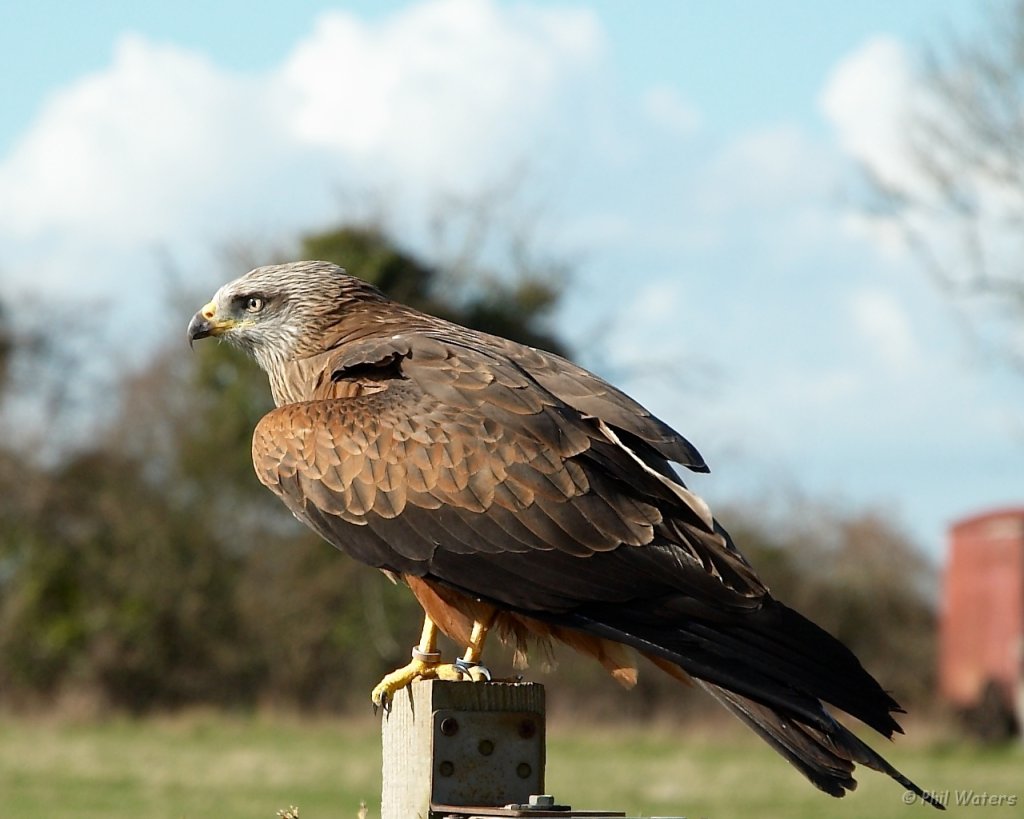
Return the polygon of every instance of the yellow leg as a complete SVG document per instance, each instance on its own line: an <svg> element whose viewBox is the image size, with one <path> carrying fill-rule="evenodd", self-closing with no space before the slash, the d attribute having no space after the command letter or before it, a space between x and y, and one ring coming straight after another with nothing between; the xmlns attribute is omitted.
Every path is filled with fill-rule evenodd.
<svg viewBox="0 0 1024 819"><path fill-rule="evenodd" d="M429 617L425 616L419 644L413 650L412 660L407 665L387 674L371 692L371 699L375 707L380 706L388 708L393 695L399 690L407 686L417 679L434 676L440 660L440 655L437 649L437 627Z"/></svg>
<svg viewBox="0 0 1024 819"><path fill-rule="evenodd" d="M493 617L493 613L484 621L474 621L469 645L461 661L462 667L455 664L441 664L437 644L437 628L429 616L425 616L420 641L417 647L413 649L413 657L410 663L386 675L370 694L374 707L381 706L387 709L395 693L418 679L438 679L456 681L468 679L477 681L489 679L489 672L478 663Z"/></svg>
<svg viewBox="0 0 1024 819"><path fill-rule="evenodd" d="M430 655L437 654L436 646L437 642L437 627L429 617L425 615L419 643L417 647L417 652L423 655Z"/></svg>
<svg viewBox="0 0 1024 819"><path fill-rule="evenodd" d="M482 654L483 646L494 618L493 612L481 621L474 621L470 638L470 641L462 660L463 664L470 666L470 675L472 676L473 667L478 665Z"/></svg>

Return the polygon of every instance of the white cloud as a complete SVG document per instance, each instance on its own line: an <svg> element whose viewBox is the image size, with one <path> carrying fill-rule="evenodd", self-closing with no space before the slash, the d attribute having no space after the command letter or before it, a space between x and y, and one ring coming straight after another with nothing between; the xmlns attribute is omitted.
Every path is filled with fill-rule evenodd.
<svg viewBox="0 0 1024 819"><path fill-rule="evenodd" d="M871 39L839 63L826 83L820 99L821 108L835 129L840 147L856 160L871 168L884 181L895 184L917 186L920 179L908 154L908 118L919 91L908 54L900 41L886 36L878 36Z"/></svg>
<svg viewBox="0 0 1024 819"><path fill-rule="evenodd" d="M75 82L50 99L43 112L0 165L0 235L6 247L5 265L31 280L31 287L75 287L77 293L109 294L125 278L135 279L148 267L150 280L155 274L154 251L162 246L184 251L222 240L261 210L275 211L273 200L282 178L300 165L270 109L263 103L260 82L226 73L201 56L129 35L119 40L110 67Z"/></svg>
<svg viewBox="0 0 1024 819"><path fill-rule="evenodd" d="M643 95L641 101L643 109L649 118L658 125L667 129L679 136L691 136L701 125L701 113L691 104L673 87L666 85L658 85L647 90Z"/></svg>
<svg viewBox="0 0 1024 819"><path fill-rule="evenodd" d="M872 349L873 354L889 369L896 372L905 373L921 361L920 350L914 334L910 318L904 308L892 294L882 289L871 288L862 290L853 296L849 305L850 313L857 332Z"/></svg>
<svg viewBox="0 0 1024 819"><path fill-rule="evenodd" d="M953 99L917 70L906 47L892 38L874 37L838 64L821 95L820 105L834 127L837 141L850 158L899 195L893 208L870 212L866 204L846 214L845 226L850 237L871 242L885 260L926 265L931 274L940 274L949 283L948 292L961 294L960 302L980 338L996 347L1019 349L1020 330L1000 295L987 293L983 282L1014 278L1024 246L1019 226L1024 209L1024 193L1013 177L994 170L1015 159L993 141L979 137L985 115L974 118L965 99ZM996 81L976 80L991 98L977 107L992 111L1002 107L1011 112L1018 102L1009 91L1003 100ZM971 84L971 73L980 70L966 57L963 64L947 64L947 82ZM938 138L927 129L938 128L943 136ZM992 59L1001 60L998 43Z"/></svg>
<svg viewBox="0 0 1024 819"><path fill-rule="evenodd" d="M980 241L990 253L1016 259L1020 244L1005 241L1008 227L1001 222L1006 214L1019 215L1022 197L1018 188L979 170L985 163L979 158L963 161L967 154L955 146L958 141L978 142L973 133L957 134L963 114L949 110L948 105L932 92L915 67L906 47L896 39L880 36L871 39L839 63L831 75L820 98L820 106L833 127L837 141L845 153L880 182L925 205L919 209L910 204L900 218L941 250L940 258L957 251L954 237L962 226L960 209L950 203L950 184L979 212ZM888 253L905 249L889 218L861 213L848 220L850 229L870 236ZM952 149L922 131L922 121L942 122L952 132ZM983 153L985 146L974 144L976 150ZM928 171L928 162L941 169ZM939 180L943 173L950 179Z"/></svg>
<svg viewBox="0 0 1024 819"><path fill-rule="evenodd" d="M827 146L809 136L806 131L794 124L784 123L760 127L743 133L721 147L709 163L700 180L701 205L710 211L726 211L732 209L770 209L781 205L790 206L802 202L820 208L821 199L833 191L838 177L839 166L834 155Z"/></svg>
<svg viewBox="0 0 1024 819"><path fill-rule="evenodd" d="M216 145L220 124L245 108L238 86L201 57L127 36L118 43L111 68L80 80L56 95L0 168L0 211L5 229L22 238L49 231L80 231L102 241L123 237L150 238L170 212L182 208L181 195L203 181L212 184L223 147ZM260 133L265 129L250 126L264 123L243 122L240 127Z"/></svg>
<svg viewBox="0 0 1024 819"><path fill-rule="evenodd" d="M31 287L62 286L109 293L118 278L154 275L153 250L162 245L186 254L239 235L284 238L336 215L338 188L385 191L394 188L411 197L480 189L545 140L545 129L564 126L581 99L602 49L600 29L590 12L551 6L502 6L492 0L432 0L369 23L343 11L326 14L280 66L263 75L234 74L185 49L126 34L117 44L111 65L60 90L0 165L0 239L6 247L5 267L31 278Z"/></svg>
<svg viewBox="0 0 1024 819"><path fill-rule="evenodd" d="M358 161L381 163L377 168L434 184L478 181L488 170L530 148L547 121L559 120L553 109L581 73L590 69L601 50L601 32L590 13L567 8L499 7L496 3L471 0L441 0L419 5L378 23L366 23L351 15L331 12L320 20L313 35L300 45L283 67L277 84L297 139L334 150Z"/></svg>
<svg viewBox="0 0 1024 819"><path fill-rule="evenodd" d="M928 103L907 49L900 41L888 36L877 36L870 39L838 64L829 77L819 98L820 108L833 127L838 146L856 166L868 172L881 185L928 199L934 195L930 182L921 171L913 149L912 130L915 111ZM907 211L897 220L887 213L870 212L866 206L852 209L844 217L844 227L850 236L872 243L888 260L908 259L907 230L908 226L945 244L949 234L948 227L940 224L934 211L922 219L920 214Z"/></svg>
<svg viewBox="0 0 1024 819"><path fill-rule="evenodd" d="M671 357L669 350L678 340L672 329L685 313L685 297L682 281L661 278L638 281L621 303L613 320L602 325L602 341L607 346L606 355L611 366L626 372L633 368L663 367ZM649 377L650 372L643 372L642 377Z"/></svg>

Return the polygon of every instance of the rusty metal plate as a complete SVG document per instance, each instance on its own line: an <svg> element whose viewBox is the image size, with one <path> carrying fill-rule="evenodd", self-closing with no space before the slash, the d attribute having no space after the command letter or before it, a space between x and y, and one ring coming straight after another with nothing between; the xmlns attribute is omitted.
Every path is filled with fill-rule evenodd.
<svg viewBox="0 0 1024 819"><path fill-rule="evenodd" d="M625 819L626 813L619 811L585 810L577 811L520 810L508 808L499 808L441 805L433 804L431 808L432 814L442 819L487 819L493 817L510 817L514 819ZM669 817L668 819L685 819L685 817Z"/></svg>
<svg viewBox="0 0 1024 819"><path fill-rule="evenodd" d="M433 763L430 801L435 805L458 806L499 806L527 802L530 795L544 793L545 731L543 715L537 713L517 711L474 711L439 709L433 713Z"/></svg>

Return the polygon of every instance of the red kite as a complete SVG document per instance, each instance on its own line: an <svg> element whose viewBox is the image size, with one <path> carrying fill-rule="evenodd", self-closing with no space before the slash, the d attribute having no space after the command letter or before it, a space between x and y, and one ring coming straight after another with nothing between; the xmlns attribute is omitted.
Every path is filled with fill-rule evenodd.
<svg viewBox="0 0 1024 819"><path fill-rule="evenodd" d="M257 475L295 515L339 550L408 584L426 613L421 641L408 665L386 676L371 696L378 705L417 677L478 678L480 654L488 632L494 629L524 652L530 639L557 640L595 658L627 686L637 680L633 649L679 680L695 680L823 790L837 797L854 788L855 763L886 773L923 800L942 807L830 715L825 702L889 737L901 730L891 714L902 710L842 643L773 597L701 499L686 489L670 462L704 473L707 465L688 441L615 387L561 357L444 321L389 300L379 290L324 261L260 267L221 288L188 325L189 340L218 336L248 351L268 374L276 408L261 420L253 435L253 459ZM436 647L437 628L468 648L457 665L441 664Z"/></svg>

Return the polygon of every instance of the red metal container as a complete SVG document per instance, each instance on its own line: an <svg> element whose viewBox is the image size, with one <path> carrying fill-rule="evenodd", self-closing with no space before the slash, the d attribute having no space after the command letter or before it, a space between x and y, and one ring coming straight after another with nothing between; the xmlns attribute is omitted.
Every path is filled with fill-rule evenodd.
<svg viewBox="0 0 1024 819"><path fill-rule="evenodd" d="M944 577L940 615L939 676L940 693L946 701L965 711L979 707L986 698L998 697L1011 714L1016 712L1024 680L1024 507L995 510L959 521L950 528L948 557Z"/></svg>

